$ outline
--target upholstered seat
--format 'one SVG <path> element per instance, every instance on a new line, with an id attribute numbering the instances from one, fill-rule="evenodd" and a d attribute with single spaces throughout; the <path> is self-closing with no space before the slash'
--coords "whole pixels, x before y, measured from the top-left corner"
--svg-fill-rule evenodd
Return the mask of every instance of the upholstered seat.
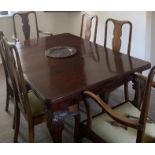
<path id="1" fill-rule="evenodd" d="M 117 142 L 117 143 L 121 142 L 126 143 L 131 143 L 136 142 L 137 132 L 137 130 L 129 127 L 126 128 L 125 126 L 116 126 L 111 124 L 114 120 L 105 113 L 93 119 L 92 123 L 92 127 L 91 130 L 96 133 L 97 133 L 98 136 L 103 138 L 105 141 L 113 143 L 113 142 Z M 114 112 L 116 112 L 123 116 L 134 116 L 139 118 L 140 114 L 140 111 L 134 106 L 129 102 L 124 104 L 123 104 L 114 109 Z M 143 142 L 154 142 L 155 138 L 155 125 L 152 121 L 152 123 L 148 122 L 146 125 L 145 133 L 144 135 Z"/>
<path id="2" fill-rule="evenodd" d="M 29 91 L 28 94 L 28 99 L 29 101 L 32 114 L 32 116 L 37 116 L 45 113 L 44 107 L 44 103 L 35 95 L 33 91 Z"/>

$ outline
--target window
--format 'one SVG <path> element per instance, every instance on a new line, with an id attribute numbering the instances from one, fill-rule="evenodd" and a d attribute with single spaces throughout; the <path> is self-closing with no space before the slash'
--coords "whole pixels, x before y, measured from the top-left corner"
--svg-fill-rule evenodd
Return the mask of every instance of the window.
<path id="1" fill-rule="evenodd" d="M 18 11 L 0 11 L 0 17 L 6 16 L 10 16 L 14 13 Z"/>
<path id="2" fill-rule="evenodd" d="M 0 15 L 8 15 L 9 11 L 0 11 Z"/>

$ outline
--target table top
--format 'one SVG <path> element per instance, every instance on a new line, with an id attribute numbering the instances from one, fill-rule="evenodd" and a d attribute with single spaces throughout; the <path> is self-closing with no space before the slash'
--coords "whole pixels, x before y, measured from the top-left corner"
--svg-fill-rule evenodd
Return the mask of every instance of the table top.
<path id="1" fill-rule="evenodd" d="M 93 91 L 96 88 L 103 87 L 106 82 L 111 81 L 115 81 L 120 78 L 124 76 L 129 76 L 137 71 L 142 71 L 151 67 L 150 63 L 136 58 L 130 57 L 124 54 L 112 52 L 110 49 L 107 49 L 100 45 L 97 45 L 82 39 L 79 37 L 66 33 L 64 34 L 57 35 L 50 37 L 45 37 L 37 39 L 33 39 L 29 41 L 22 42 L 17 45 L 19 52 L 23 69 L 26 79 L 29 83 L 34 91 L 41 97 L 45 100 L 51 101 L 51 104 L 55 103 L 62 102 L 70 98 L 73 98 L 81 94 L 82 90 L 89 90 Z M 45 50 L 56 46 L 68 46 L 73 47 L 77 49 L 77 53 L 73 56 L 68 58 L 61 59 L 57 59 L 51 58 L 45 56 Z"/>

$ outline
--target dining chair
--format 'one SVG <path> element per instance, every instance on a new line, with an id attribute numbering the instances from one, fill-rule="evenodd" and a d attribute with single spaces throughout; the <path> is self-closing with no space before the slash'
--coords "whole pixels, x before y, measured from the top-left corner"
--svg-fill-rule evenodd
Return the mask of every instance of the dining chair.
<path id="1" fill-rule="evenodd" d="M 17 24 L 16 17 L 17 16 L 21 17 L 22 23 L 22 29 L 25 39 L 25 40 L 29 40 L 30 38 L 30 33 L 32 34 L 31 32 L 33 31 L 34 34 L 34 30 L 35 30 L 36 34 L 36 37 L 39 38 L 39 34 L 49 35 L 52 36 L 52 33 L 48 32 L 45 32 L 41 30 L 39 30 L 38 25 L 37 16 L 35 11 L 29 11 L 27 12 L 18 12 L 14 13 L 12 17 L 13 21 L 13 26 L 14 34 L 13 38 L 15 41 L 19 41 L 19 38 L 17 36 L 17 26 L 16 28 Z M 33 27 L 30 27 L 30 25 L 29 21 L 31 15 L 33 18 L 34 23 L 35 27 L 34 29 L 31 29 Z"/>
<path id="2" fill-rule="evenodd" d="M 155 65 L 151 70 L 147 80 L 142 74 L 138 73 L 135 73 L 136 88 L 136 92 L 137 96 L 136 101 L 133 106 L 132 101 L 127 101 L 113 108 L 112 108 L 101 99 L 100 97 L 89 91 L 85 91 L 83 92 L 87 114 L 87 120 L 81 122 L 80 127 L 80 132 L 82 137 L 86 137 L 90 139 L 94 142 L 122 142 L 154 142 L 155 140 L 155 124 L 148 116 L 149 107 L 150 103 L 151 90 L 155 85 L 153 81 L 154 76 L 155 72 Z M 90 99 L 94 101 L 93 103 L 99 105 L 99 107 L 101 107 L 104 112 L 93 117 L 91 115 L 91 111 L 89 105 Z M 145 82 L 145 86 L 142 88 L 145 88 L 144 95 L 140 95 L 142 91 L 141 86 L 141 81 Z M 88 97 L 90 98 L 88 102 Z"/>
<path id="3" fill-rule="evenodd" d="M 29 142 L 34 142 L 34 126 L 44 122 L 46 122 L 46 114 L 45 114 L 43 101 L 37 97 L 33 91 L 31 90 L 27 90 L 22 68 L 17 49 L 15 45 L 10 45 L 5 42 L 6 50 L 7 50 L 6 54 L 9 61 L 8 66 L 11 73 L 13 75 L 18 96 L 18 102 L 16 102 L 15 109 L 15 125 L 14 142 L 17 142 L 19 132 L 20 120 L 20 113 L 22 113 L 28 123 L 29 137 Z"/>
<path id="4" fill-rule="evenodd" d="M 97 30 L 98 24 L 98 16 L 94 15 L 93 16 L 86 13 L 83 13 L 82 16 L 81 26 L 80 37 L 83 37 L 83 34 L 85 39 L 90 41 L 90 40 L 93 34 L 93 42 L 96 43 Z M 94 27 L 93 25 L 94 22 Z"/>
<path id="5" fill-rule="evenodd" d="M 17 91 L 16 89 L 14 76 L 13 76 L 12 72 L 9 67 L 9 60 L 7 56 L 7 49 L 4 39 L 4 35 L 2 31 L 0 31 L 0 53 L 2 60 L 2 62 L 4 70 L 6 82 L 6 98 L 5 111 L 8 112 L 10 100 L 11 97 L 14 104 L 14 106 L 15 106 L 18 101 Z M 13 124 L 13 130 L 15 127 L 15 116 L 14 114 Z M 30 90 L 30 87 L 28 83 L 26 83 L 26 86 L 27 90 Z M 14 107 L 14 113 L 16 109 Z"/>
<path id="6" fill-rule="evenodd" d="M 129 27 L 128 39 L 127 50 L 127 55 L 130 56 L 131 43 L 132 33 L 132 23 L 129 21 L 123 21 L 117 20 L 110 18 L 109 18 L 106 20 L 105 27 L 104 47 L 107 48 L 108 32 L 109 23 L 112 23 L 114 27 L 113 28 L 113 33 L 112 44 L 112 48 L 113 52 L 120 52 L 120 50 L 122 42 L 121 38 L 122 36 L 122 30 L 123 26 L 128 25 Z M 125 83 L 124 86 L 124 90 L 125 100 L 128 100 L 129 99 L 128 88 L 128 83 Z"/>
<path id="7" fill-rule="evenodd" d="M 29 89 L 29 91 L 26 86 L 26 81 L 25 81 L 23 72 L 18 51 L 15 45 L 7 43 L 3 38 L 6 50 L 6 53 L 5 53 L 8 60 L 8 67 L 10 71 L 11 75 L 13 75 L 15 86 L 15 91 L 17 94 L 18 99 L 15 105 L 15 121 L 14 142 L 17 142 L 18 138 L 20 123 L 20 114 L 22 113 L 24 117 L 28 124 L 28 128 L 29 142 L 34 142 L 35 135 L 34 131 L 34 127 L 39 124 L 47 121 L 47 114 L 46 114 L 43 100 L 38 97 L 35 93 L 35 92 Z M 74 109 L 77 109 L 73 107 L 75 106 L 70 106 L 68 109 L 68 115 L 73 116 L 75 119 L 74 138 L 75 141 L 77 141 L 78 130 L 80 118 L 80 116 L 77 110 L 75 112 Z M 48 124 L 47 122 L 47 126 L 48 127 L 49 127 Z"/>
<path id="8" fill-rule="evenodd" d="M 14 80 L 12 75 L 10 71 L 9 72 L 8 64 L 8 60 L 6 56 L 6 49 L 5 44 L 3 38 L 4 36 L 2 31 L 0 31 L 0 53 L 2 60 L 3 67 L 5 75 L 6 83 L 6 98 L 5 111 L 8 112 L 9 104 L 10 97 L 14 98 L 14 101 L 16 101 L 14 92 L 15 90 Z"/>

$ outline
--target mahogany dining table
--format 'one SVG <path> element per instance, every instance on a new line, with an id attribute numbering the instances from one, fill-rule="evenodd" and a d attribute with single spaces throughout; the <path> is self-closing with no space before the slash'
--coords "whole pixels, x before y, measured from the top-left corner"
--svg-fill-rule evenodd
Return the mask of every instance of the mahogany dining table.
<path id="1" fill-rule="evenodd" d="M 150 68 L 151 64 L 148 62 L 120 53 L 115 53 L 111 50 L 104 47 L 88 41 L 83 39 L 79 37 L 68 33 L 64 33 L 48 37 L 44 37 L 37 39 L 32 39 L 28 41 L 20 42 L 16 44 L 18 49 L 25 78 L 28 83 L 33 91 L 44 101 L 47 112 L 49 130 L 54 142 L 62 142 L 62 132 L 64 128 L 64 118 L 69 114 L 68 107 L 72 105 L 77 105 L 82 98 L 82 92 L 85 90 L 93 91 L 95 93 L 104 93 L 109 92 L 120 86 L 125 83 L 133 79 L 134 72 L 141 72 Z M 66 58 L 50 58 L 45 55 L 45 51 L 50 48 L 56 46 L 67 46 L 75 48 L 77 51 L 76 55 Z"/>

